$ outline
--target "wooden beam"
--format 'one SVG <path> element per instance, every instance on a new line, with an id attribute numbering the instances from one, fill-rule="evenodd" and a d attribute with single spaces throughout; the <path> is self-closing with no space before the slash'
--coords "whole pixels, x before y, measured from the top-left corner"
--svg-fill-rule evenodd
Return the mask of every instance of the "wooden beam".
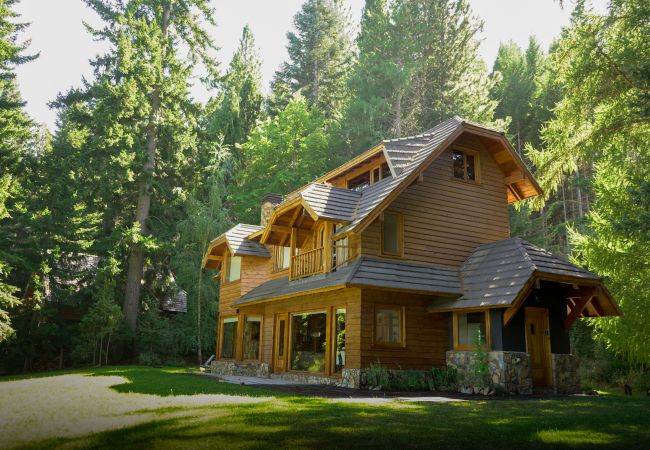
<path id="1" fill-rule="evenodd" d="M 504 178 L 504 181 L 506 185 L 510 185 L 516 182 L 524 180 L 524 173 L 521 171 L 517 170 Z"/>
<path id="2" fill-rule="evenodd" d="M 580 316 L 582 312 L 589 302 L 593 299 L 596 293 L 593 290 L 592 293 L 583 297 L 576 301 L 575 305 L 571 312 L 566 319 L 564 324 L 565 330 L 569 330 L 572 325 Z"/>
<path id="3" fill-rule="evenodd" d="M 223 260 L 223 257 L 221 256 L 211 255 L 207 255 L 206 260 L 211 261 L 219 261 L 219 262 Z"/>
<path id="4" fill-rule="evenodd" d="M 294 276 L 294 258 L 296 246 L 297 234 L 297 229 L 292 226 L 290 234 L 290 259 L 289 276 L 289 280 L 292 280 Z"/>

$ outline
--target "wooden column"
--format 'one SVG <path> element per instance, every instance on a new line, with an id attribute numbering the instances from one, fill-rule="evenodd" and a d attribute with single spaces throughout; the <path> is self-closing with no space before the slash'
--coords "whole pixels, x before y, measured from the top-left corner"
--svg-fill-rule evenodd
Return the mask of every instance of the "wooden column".
<path id="1" fill-rule="evenodd" d="M 333 233 L 333 223 L 329 222 L 326 222 L 325 226 L 323 255 L 324 261 L 324 269 L 325 273 L 330 272 L 332 268 L 333 250 L 333 243 L 332 239 Z"/>
<path id="2" fill-rule="evenodd" d="M 290 260 L 289 275 L 289 279 L 292 280 L 294 276 L 294 258 L 296 246 L 297 231 L 296 227 L 291 227 L 290 236 Z"/>

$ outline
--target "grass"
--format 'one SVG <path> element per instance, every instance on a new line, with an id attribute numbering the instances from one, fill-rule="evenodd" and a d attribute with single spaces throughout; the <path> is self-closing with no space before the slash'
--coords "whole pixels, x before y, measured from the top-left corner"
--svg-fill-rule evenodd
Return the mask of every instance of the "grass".
<path id="1" fill-rule="evenodd" d="M 650 448 L 650 399 L 639 396 L 628 398 L 618 395 L 543 399 L 489 400 L 434 404 L 395 402 L 376 404 L 287 396 L 274 391 L 228 384 L 186 373 L 181 369 L 156 369 L 140 367 L 115 367 L 103 369 L 51 375 L 45 378 L 0 379 L 0 448 L 21 444 L 26 448 L 293 448 L 495 448 Z"/>

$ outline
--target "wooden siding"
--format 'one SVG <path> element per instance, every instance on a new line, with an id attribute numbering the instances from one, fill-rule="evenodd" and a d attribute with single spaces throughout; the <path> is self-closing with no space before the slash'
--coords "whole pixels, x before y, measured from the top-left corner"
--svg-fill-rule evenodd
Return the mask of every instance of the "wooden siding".
<path id="1" fill-rule="evenodd" d="M 452 175 L 451 149 L 447 150 L 425 170 L 423 180 L 410 186 L 389 206 L 388 210 L 402 213 L 404 217 L 404 260 L 447 266 L 460 266 L 478 245 L 508 238 L 509 232 L 507 193 L 503 174 L 492 157 L 477 138 L 462 137 L 455 143 L 480 152 L 481 182 L 477 184 L 454 179 Z M 362 254 L 381 256 L 381 222 L 375 221 L 361 234 Z"/>
<path id="2" fill-rule="evenodd" d="M 379 363 L 383 366 L 395 369 L 429 369 L 433 367 L 440 367 L 446 365 L 446 352 L 449 348 L 449 315 L 445 313 L 441 314 L 433 314 L 427 313 L 426 308 L 431 301 L 429 296 L 376 290 L 363 289 L 361 297 L 361 367 L 367 367 L 371 364 Z M 374 318 L 376 305 L 395 306 L 405 307 L 405 347 L 386 348 L 374 345 Z"/>

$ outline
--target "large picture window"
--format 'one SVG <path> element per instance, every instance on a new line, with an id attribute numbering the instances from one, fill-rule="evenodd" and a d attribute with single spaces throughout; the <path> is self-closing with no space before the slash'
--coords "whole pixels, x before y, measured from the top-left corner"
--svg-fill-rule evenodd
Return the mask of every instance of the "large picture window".
<path id="1" fill-rule="evenodd" d="M 383 212 L 384 217 L 382 224 L 382 254 L 396 256 L 401 256 L 403 252 L 403 217 L 401 214 L 393 212 Z"/>
<path id="2" fill-rule="evenodd" d="M 333 330 L 334 366 L 334 373 L 338 374 L 342 373 L 342 370 L 345 366 L 345 338 L 346 312 L 345 308 L 335 308 Z"/>
<path id="3" fill-rule="evenodd" d="M 404 342 L 404 312 L 402 307 L 377 306 L 375 309 L 375 332 L 374 341 L 376 345 L 397 346 L 403 346 Z"/>
<path id="4" fill-rule="evenodd" d="M 235 347 L 237 332 L 238 321 L 237 317 L 229 317 L 223 319 L 222 324 L 222 335 L 221 354 L 221 358 L 235 358 Z"/>
<path id="5" fill-rule="evenodd" d="M 293 314 L 291 318 L 291 353 L 290 370 L 310 372 L 325 372 L 327 314 L 324 312 L 312 312 L 310 313 Z"/>
<path id="6" fill-rule="evenodd" d="M 259 359 L 260 346 L 261 328 L 262 319 L 261 316 L 246 316 L 244 327 L 243 360 L 255 360 Z"/>
<path id="7" fill-rule="evenodd" d="M 489 348 L 490 344 L 489 323 L 489 311 L 478 311 L 480 312 L 454 313 L 454 346 L 458 349 L 474 349 L 485 346 Z"/>

